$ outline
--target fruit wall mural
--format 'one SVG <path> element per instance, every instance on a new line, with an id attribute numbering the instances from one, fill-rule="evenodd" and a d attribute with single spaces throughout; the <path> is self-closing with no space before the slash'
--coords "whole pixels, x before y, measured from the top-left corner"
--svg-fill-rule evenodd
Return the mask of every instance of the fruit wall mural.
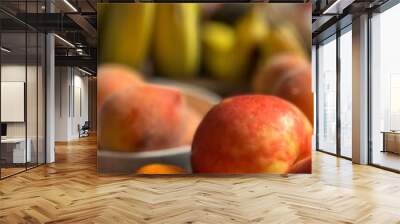
<path id="1" fill-rule="evenodd" d="M 312 173 L 313 100 L 311 66 L 311 4 L 230 3 L 102 3 L 98 5 L 98 30 L 97 111 L 98 171 L 102 173 L 123 173 L 143 175 L 152 174 L 225 174 L 264 173 L 273 174 Z"/>

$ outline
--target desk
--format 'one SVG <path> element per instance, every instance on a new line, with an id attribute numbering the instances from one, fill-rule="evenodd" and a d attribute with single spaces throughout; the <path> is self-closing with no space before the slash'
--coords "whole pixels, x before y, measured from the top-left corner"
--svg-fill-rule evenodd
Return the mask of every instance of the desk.
<path id="1" fill-rule="evenodd" d="M 30 138 L 27 138 L 27 142 L 26 153 L 25 150 L 25 138 L 8 138 L 4 139 L 1 139 L 1 154 L 2 160 L 5 160 L 5 163 L 10 163 L 17 164 L 22 163 L 31 162 L 31 145 L 32 143 Z"/>
<path id="2" fill-rule="evenodd" d="M 383 148 L 382 152 L 390 152 L 400 154 L 400 132 L 398 131 L 384 131 L 380 133 L 384 134 L 383 135 Z"/>

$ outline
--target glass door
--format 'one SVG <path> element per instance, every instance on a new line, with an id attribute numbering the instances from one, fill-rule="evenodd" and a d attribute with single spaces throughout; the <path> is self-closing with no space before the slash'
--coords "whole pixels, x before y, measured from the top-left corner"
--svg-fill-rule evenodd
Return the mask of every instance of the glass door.
<path id="1" fill-rule="evenodd" d="M 400 19 L 400 3 L 387 10 L 376 14 L 371 19 L 371 53 L 370 114 L 370 138 L 371 142 L 370 155 L 370 162 L 374 165 L 394 170 L 400 171 L 400 103 L 399 99 L 400 93 L 400 65 L 398 55 L 400 51 L 400 33 L 396 28 Z"/>
<path id="2" fill-rule="evenodd" d="M 336 142 L 336 93 L 336 79 L 337 75 L 336 56 L 337 49 L 336 48 L 336 34 L 319 45 L 317 52 L 318 56 L 318 87 L 317 91 L 318 99 L 317 111 L 318 113 L 317 144 L 317 149 L 323 151 L 330 153 L 335 154 L 337 149 Z"/>
<path id="3" fill-rule="evenodd" d="M 0 60 L 0 115 L 1 133 L 0 156 L 0 179 L 4 178 L 37 166 L 44 163 L 46 158 L 45 151 L 45 57 L 46 59 L 45 46 L 46 42 L 44 34 L 22 22 L 15 20 L 13 17 L 0 12 L 0 17 L 7 18 L 10 24 L 0 23 L 0 45 L 1 49 Z M 39 6 L 43 5 L 44 1 L 34 1 L 32 2 L 20 2 L 18 5 L 22 16 L 24 12 L 32 13 L 36 13 L 43 9 Z"/>
<path id="4" fill-rule="evenodd" d="M 27 87 L 26 83 L 27 77 L 27 68 L 26 64 L 27 60 L 27 36 L 25 31 L 19 32 L 2 32 L 1 37 L 1 44 L 2 48 L 1 57 L 1 84 L 0 88 L 1 92 L 1 147 L 1 174 L 3 178 L 23 171 L 27 169 L 27 163 L 31 162 L 32 157 L 32 153 L 27 142 L 26 95 Z"/>

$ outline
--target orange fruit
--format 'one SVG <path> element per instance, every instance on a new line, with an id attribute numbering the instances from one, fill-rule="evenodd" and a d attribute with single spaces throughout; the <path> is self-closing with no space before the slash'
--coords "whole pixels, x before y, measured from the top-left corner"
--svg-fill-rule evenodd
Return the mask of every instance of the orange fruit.
<path id="1" fill-rule="evenodd" d="M 185 172 L 186 171 L 182 168 L 174 165 L 162 164 L 149 164 L 139 168 L 136 172 L 138 174 L 184 174 Z"/>

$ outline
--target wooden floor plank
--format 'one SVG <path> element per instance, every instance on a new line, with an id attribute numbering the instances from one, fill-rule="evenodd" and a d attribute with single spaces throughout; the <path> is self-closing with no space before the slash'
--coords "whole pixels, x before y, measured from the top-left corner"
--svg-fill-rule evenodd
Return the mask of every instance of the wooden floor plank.
<path id="1" fill-rule="evenodd" d="M 0 181 L 0 223 L 400 223 L 400 175 L 368 166 L 355 165 L 348 161 L 318 152 L 313 154 L 313 175 L 290 175 L 286 177 L 278 175 L 256 175 L 248 176 L 232 175 L 224 177 L 136 177 L 132 175 L 105 175 L 96 173 L 96 140 L 94 136 L 65 144 L 56 144 L 56 163 L 37 168 Z"/>

